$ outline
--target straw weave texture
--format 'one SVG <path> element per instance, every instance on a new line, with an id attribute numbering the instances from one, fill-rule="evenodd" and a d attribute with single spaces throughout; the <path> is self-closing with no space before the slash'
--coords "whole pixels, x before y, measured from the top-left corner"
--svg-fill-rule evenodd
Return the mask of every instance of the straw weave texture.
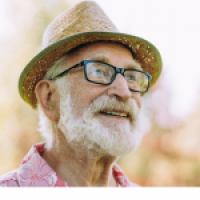
<path id="1" fill-rule="evenodd" d="M 31 60 L 24 69 L 20 76 L 19 83 L 19 91 L 22 98 L 35 109 L 36 107 L 37 101 L 35 93 L 35 86 L 43 77 L 48 69 L 53 63 L 55 61 L 73 49 L 81 45 L 98 41 L 110 41 L 120 43 L 126 46 L 132 51 L 135 59 L 139 61 L 144 71 L 145 71 L 152 75 L 152 79 L 150 87 L 155 83 L 159 76 L 162 68 L 162 62 L 159 51 L 150 42 L 138 37 L 120 33 L 97 3 L 90 1 L 84 1 L 67 10 L 61 14 L 54 20 L 51 23 L 47 28 L 44 34 L 43 39 L 42 51 Z"/>

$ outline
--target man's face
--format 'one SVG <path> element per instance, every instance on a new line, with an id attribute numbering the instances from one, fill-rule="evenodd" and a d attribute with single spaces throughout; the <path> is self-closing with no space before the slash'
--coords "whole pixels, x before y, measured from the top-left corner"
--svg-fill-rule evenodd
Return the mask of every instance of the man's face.
<path id="1" fill-rule="evenodd" d="M 69 72 L 68 76 L 57 80 L 60 96 L 60 117 L 58 126 L 65 136 L 69 144 L 80 143 L 90 148 L 94 148 L 102 153 L 108 154 L 114 156 L 121 156 L 131 152 L 137 147 L 141 139 L 141 135 L 137 131 L 137 119 L 141 105 L 140 93 L 132 92 L 128 89 L 127 82 L 121 74 L 117 75 L 115 81 L 110 85 L 101 85 L 92 83 L 87 81 L 84 76 L 84 67 L 80 67 Z M 120 68 L 127 68 L 140 67 L 133 59 L 131 52 L 123 46 L 119 44 L 102 42 L 92 44 L 86 45 L 70 53 L 66 61 L 66 68 L 69 68 L 83 60 L 100 60 Z M 114 116 L 107 112 L 123 113 L 128 114 L 128 117 Z"/>

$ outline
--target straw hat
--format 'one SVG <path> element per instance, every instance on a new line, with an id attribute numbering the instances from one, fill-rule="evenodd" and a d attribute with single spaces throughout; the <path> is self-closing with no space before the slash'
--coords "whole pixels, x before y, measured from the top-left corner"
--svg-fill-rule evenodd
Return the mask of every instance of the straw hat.
<path id="1" fill-rule="evenodd" d="M 144 71 L 152 75 L 152 79 L 150 87 L 156 82 L 161 72 L 162 66 L 162 62 L 160 54 L 156 47 L 149 42 L 141 38 L 122 33 L 121 34 L 99 6 L 98 4 L 92 1 L 83 1 L 59 15 L 56 19 L 53 20 L 46 30 L 43 37 L 43 50 L 39 53 L 29 62 L 21 73 L 18 86 L 21 97 L 34 108 L 36 108 L 37 102 L 35 91 L 36 83 L 41 80 L 52 63 L 68 52 L 82 44 L 98 41 L 112 41 L 126 45 L 133 53 L 135 55 L 135 59 L 139 61 Z"/>

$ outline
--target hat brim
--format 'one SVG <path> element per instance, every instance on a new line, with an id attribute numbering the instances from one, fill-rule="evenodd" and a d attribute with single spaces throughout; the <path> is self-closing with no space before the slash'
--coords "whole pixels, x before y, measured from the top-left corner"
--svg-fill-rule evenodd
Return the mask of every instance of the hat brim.
<path id="1" fill-rule="evenodd" d="M 150 87 L 154 84 L 160 75 L 162 68 L 162 60 L 159 52 L 157 48 L 152 44 L 146 40 L 139 37 L 121 33 L 115 32 L 83 32 L 67 37 L 52 44 L 47 47 L 37 54 L 25 67 L 20 76 L 18 85 L 20 96 L 29 104 L 35 109 L 37 106 L 37 101 L 35 93 L 35 87 L 37 82 L 41 80 L 52 63 L 73 49 L 83 44 L 91 43 L 97 41 L 111 41 L 123 44 L 127 46 L 131 50 L 135 57 L 135 59 L 139 61 L 144 71 L 148 72 L 152 77 Z"/>

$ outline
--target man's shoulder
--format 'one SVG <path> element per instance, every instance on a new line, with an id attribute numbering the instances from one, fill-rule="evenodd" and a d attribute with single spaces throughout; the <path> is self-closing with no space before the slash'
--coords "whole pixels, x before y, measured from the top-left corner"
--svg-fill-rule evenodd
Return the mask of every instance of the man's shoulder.
<path id="1" fill-rule="evenodd" d="M 19 187 L 19 185 L 17 179 L 17 170 L 18 169 L 14 170 L 5 174 L 2 176 L 0 176 L 0 187 Z"/>

